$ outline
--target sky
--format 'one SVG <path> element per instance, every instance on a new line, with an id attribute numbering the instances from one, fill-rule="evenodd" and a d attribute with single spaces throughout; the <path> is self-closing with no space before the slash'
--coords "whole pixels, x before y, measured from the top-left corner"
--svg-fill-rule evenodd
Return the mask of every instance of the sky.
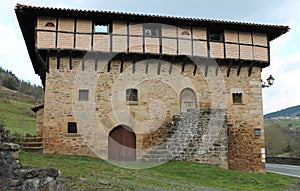
<path id="1" fill-rule="evenodd" d="M 68 8 L 90 10 L 101 10 L 150 14 L 199 18 L 256 23 L 282 25 L 288 25 L 291 29 L 289 32 L 271 42 L 271 65 L 263 70 L 262 75 L 263 80 L 267 79 L 270 74 L 275 78 L 275 82 L 273 86 L 263 89 L 263 105 L 265 114 L 289 107 L 293 106 L 300 105 L 300 10 L 300 0 L 253 0 L 249 1 L 233 0 L 212 0 L 208 1 L 198 0 L 125 0 L 61 0 L 0 0 L 0 66 L 14 73 L 19 78 L 37 85 L 42 85 L 39 76 L 35 74 L 26 48 L 24 40 L 15 15 L 14 8 L 17 3 L 35 6 L 64 8 Z"/>

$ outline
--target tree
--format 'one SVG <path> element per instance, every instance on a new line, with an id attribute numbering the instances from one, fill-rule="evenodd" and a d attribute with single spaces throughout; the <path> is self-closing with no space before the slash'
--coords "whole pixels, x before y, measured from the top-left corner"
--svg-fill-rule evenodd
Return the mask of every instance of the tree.
<path id="1" fill-rule="evenodd" d="M 279 156 L 277 155 L 282 154 L 287 151 L 288 151 L 289 147 L 288 137 L 286 135 L 285 131 L 277 124 L 273 125 L 275 126 L 267 127 L 265 129 L 266 147 L 266 151 L 268 156 Z"/>
<path id="2" fill-rule="evenodd" d="M 5 75 L 3 81 L 3 86 L 7 87 L 8 88 L 13 90 L 17 90 L 18 88 L 19 81 L 18 80 L 16 77 L 9 75 Z"/>

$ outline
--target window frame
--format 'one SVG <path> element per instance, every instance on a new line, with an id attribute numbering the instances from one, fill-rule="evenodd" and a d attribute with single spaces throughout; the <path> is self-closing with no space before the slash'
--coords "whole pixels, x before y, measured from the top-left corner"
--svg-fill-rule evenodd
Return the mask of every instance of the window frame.
<path id="1" fill-rule="evenodd" d="M 162 28 L 160 24 L 152 23 L 147 23 L 143 24 L 143 33 L 145 37 L 149 37 L 160 38 L 162 35 Z M 146 30 L 147 30 L 151 33 L 149 35 Z"/>
<path id="2" fill-rule="evenodd" d="M 126 89 L 126 101 L 129 102 L 137 103 L 138 101 L 138 90 L 134 88 L 128 88 L 130 89 Z"/>
<path id="3" fill-rule="evenodd" d="M 67 125 L 67 133 L 70 134 L 77 134 L 78 132 L 77 123 L 75 122 L 68 122 Z"/>
<path id="4" fill-rule="evenodd" d="M 78 101 L 89 101 L 89 90 L 87 89 L 80 89 L 78 92 Z M 83 96 L 82 93 L 87 93 L 87 94 Z"/>
<path id="5" fill-rule="evenodd" d="M 232 93 L 232 101 L 234 105 L 238 105 L 243 104 L 243 94 L 241 93 Z M 235 97 L 238 96 L 240 97 Z"/>
<path id="6" fill-rule="evenodd" d="M 95 22 L 94 20 L 93 25 L 93 33 L 96 34 L 108 34 L 112 32 L 112 28 L 111 25 L 112 27 L 111 23 L 107 23 Z M 102 27 L 102 26 L 107 28 L 107 30 L 105 31 L 100 30 L 99 32 L 97 29 L 98 27 Z"/>
<path id="7" fill-rule="evenodd" d="M 208 40 L 211 42 L 224 42 L 224 31 L 222 30 L 209 30 L 208 33 Z M 217 35 L 220 37 L 218 38 L 217 39 L 212 36 Z"/>

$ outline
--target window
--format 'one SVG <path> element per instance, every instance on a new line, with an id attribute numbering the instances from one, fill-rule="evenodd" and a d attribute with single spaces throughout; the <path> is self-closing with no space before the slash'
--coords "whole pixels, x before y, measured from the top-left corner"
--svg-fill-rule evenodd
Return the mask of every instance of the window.
<path id="1" fill-rule="evenodd" d="M 242 104 L 242 93 L 233 93 L 232 96 L 233 100 L 233 104 Z"/>
<path id="2" fill-rule="evenodd" d="M 68 122 L 68 133 L 77 133 L 77 126 L 76 122 Z"/>
<path id="3" fill-rule="evenodd" d="M 126 101 L 136 101 L 134 102 L 138 101 L 138 90 L 136 89 L 127 89 L 126 92 Z"/>
<path id="4" fill-rule="evenodd" d="M 210 31 L 209 34 L 209 40 L 212 41 L 223 41 L 223 32 L 219 31 Z"/>
<path id="5" fill-rule="evenodd" d="M 88 101 L 88 98 L 89 90 L 79 90 L 79 101 Z"/>
<path id="6" fill-rule="evenodd" d="M 189 31 L 185 31 L 187 30 L 183 31 L 182 30 L 181 35 L 185 35 L 190 36 L 190 35 Z"/>
<path id="7" fill-rule="evenodd" d="M 109 25 L 107 24 L 95 24 L 94 27 L 94 32 L 97 33 L 109 33 Z"/>
<path id="8" fill-rule="evenodd" d="M 257 128 L 255 129 L 254 130 L 254 136 L 261 136 L 261 129 Z"/>
<path id="9" fill-rule="evenodd" d="M 52 22 L 47 22 L 45 25 L 45 27 L 55 27 L 54 23 Z"/>
<path id="10" fill-rule="evenodd" d="M 145 24 L 144 27 L 144 35 L 146 36 L 153 37 L 157 37 L 161 36 L 161 25 L 157 24 Z"/>

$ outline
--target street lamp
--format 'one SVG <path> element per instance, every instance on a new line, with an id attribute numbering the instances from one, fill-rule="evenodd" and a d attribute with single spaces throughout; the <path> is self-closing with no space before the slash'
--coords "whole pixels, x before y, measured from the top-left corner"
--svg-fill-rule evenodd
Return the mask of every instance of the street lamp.
<path id="1" fill-rule="evenodd" d="M 275 80 L 272 76 L 271 74 L 267 79 L 267 83 L 262 81 L 262 88 L 264 88 L 272 86 L 274 84 L 274 80 Z"/>

